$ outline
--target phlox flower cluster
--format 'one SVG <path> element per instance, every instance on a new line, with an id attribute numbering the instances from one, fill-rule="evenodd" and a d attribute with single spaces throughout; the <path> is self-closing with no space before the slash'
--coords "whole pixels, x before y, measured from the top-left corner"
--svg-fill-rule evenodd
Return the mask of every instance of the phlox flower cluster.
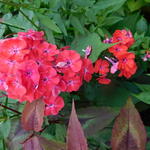
<path id="1" fill-rule="evenodd" d="M 112 38 L 106 38 L 108 39 L 104 40 L 104 43 L 118 43 L 108 49 L 108 53 L 112 53 L 112 57 L 106 57 L 105 55 L 105 59 L 100 59 L 96 61 L 95 66 L 95 72 L 100 74 L 99 78 L 97 79 L 99 83 L 104 84 L 108 84 L 112 81 L 111 80 L 107 78 L 108 73 L 115 74 L 113 73 L 119 72 L 118 76 L 120 77 L 123 76 L 127 78 L 129 78 L 136 73 L 137 67 L 136 63 L 135 62 L 135 54 L 131 52 L 128 52 L 129 48 L 133 45 L 134 41 L 134 39 L 131 32 L 126 30 L 116 30 L 114 33 Z"/>
<path id="2" fill-rule="evenodd" d="M 91 60 L 86 57 L 82 58 L 77 52 L 73 50 L 69 50 L 65 47 L 60 49 L 58 49 L 56 45 L 47 42 L 44 38 L 44 32 L 39 32 L 32 30 L 25 32 L 19 32 L 16 37 L 4 39 L 0 40 L 0 90 L 5 91 L 10 99 L 17 99 L 21 102 L 26 101 L 32 102 L 35 100 L 40 99 L 44 101 L 45 105 L 45 115 L 55 115 L 64 107 L 64 102 L 63 98 L 58 95 L 62 92 L 70 92 L 78 90 L 82 84 L 83 80 L 89 82 L 91 79 L 94 72 L 93 66 Z"/>
<path id="3" fill-rule="evenodd" d="M 32 102 L 38 99 L 44 101 L 45 105 L 45 115 L 56 115 L 64 106 L 64 101 L 60 94 L 62 92 L 69 92 L 78 91 L 84 80 L 88 83 L 91 79 L 93 73 L 99 73 L 99 78 L 97 79 L 100 84 L 108 84 L 112 81 L 108 78 L 108 74 L 114 74 L 115 72 L 119 72 L 118 76 L 120 77 L 123 76 L 129 79 L 136 72 L 137 68 L 135 61 L 135 54 L 127 51 L 134 42 L 131 32 L 126 30 L 116 30 L 111 38 L 104 40 L 104 43 L 115 43 L 115 45 L 109 48 L 108 51 L 110 57 L 105 56 L 104 59 L 100 58 L 95 62 L 95 66 L 93 66 L 92 61 L 88 58 L 91 53 L 93 47 L 89 46 L 84 50 L 85 54 L 84 59 L 74 50 L 69 50 L 69 46 L 64 47 L 59 49 L 56 45 L 47 42 L 44 38 L 44 32 L 40 32 L 32 30 L 28 30 L 27 32 L 18 32 L 17 36 L 15 37 L 0 40 L 0 90 L 5 91 L 10 99 L 17 99 L 21 102 L 25 101 Z"/>

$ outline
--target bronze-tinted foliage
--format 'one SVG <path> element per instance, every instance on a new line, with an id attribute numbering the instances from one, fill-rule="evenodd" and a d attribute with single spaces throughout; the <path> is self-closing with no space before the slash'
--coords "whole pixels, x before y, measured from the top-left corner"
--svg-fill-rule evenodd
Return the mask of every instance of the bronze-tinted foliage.
<path id="1" fill-rule="evenodd" d="M 87 107 L 85 108 L 79 109 L 78 112 L 78 117 L 82 125 L 83 123 L 84 127 L 84 132 L 86 137 L 89 136 L 91 136 L 96 133 L 100 130 L 108 126 L 114 119 L 119 113 L 119 111 L 117 111 L 109 107 Z"/>
<path id="2" fill-rule="evenodd" d="M 111 140 L 112 150 L 145 150 L 146 138 L 146 132 L 143 124 L 141 120 L 140 116 L 133 103 L 132 102 L 131 98 L 129 98 L 126 105 L 122 108 L 119 115 L 114 124 L 114 126 L 112 132 L 112 138 Z"/>
<path id="3" fill-rule="evenodd" d="M 74 101 L 72 105 L 72 110 L 70 118 L 69 123 L 67 134 L 67 150 L 86 150 L 88 149 L 87 144 L 86 137 L 85 139 L 84 133 L 82 129 L 81 125 L 77 117 L 76 110 L 75 111 Z"/>
<path id="4" fill-rule="evenodd" d="M 43 149 L 44 150 L 66 150 L 66 144 L 54 141 L 50 140 L 48 140 L 43 137 L 38 136 L 40 143 Z"/>
<path id="5" fill-rule="evenodd" d="M 40 144 L 40 142 L 37 136 L 34 136 L 32 137 L 23 144 L 23 150 L 43 150 L 43 149 Z"/>
<path id="6" fill-rule="evenodd" d="M 36 100 L 31 103 L 27 102 L 23 111 L 22 118 L 22 125 L 25 130 L 33 130 L 37 132 L 40 131 L 43 123 L 44 111 L 44 105 L 45 105 L 43 101 L 41 100 Z"/>
<path id="7" fill-rule="evenodd" d="M 65 150 L 65 144 L 63 143 L 58 142 L 54 141 L 51 141 L 44 138 L 45 137 L 37 136 L 36 135 L 32 137 L 25 141 L 23 145 L 23 150 Z"/>

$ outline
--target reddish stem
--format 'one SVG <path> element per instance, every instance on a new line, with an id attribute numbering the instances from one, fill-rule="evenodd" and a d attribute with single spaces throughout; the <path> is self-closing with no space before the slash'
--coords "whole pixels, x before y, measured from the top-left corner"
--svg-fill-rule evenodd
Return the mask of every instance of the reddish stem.
<path id="1" fill-rule="evenodd" d="M 0 106 L 7 109 L 16 113 L 20 114 L 22 113 L 18 111 L 4 105 L 0 103 Z"/>
<path id="2" fill-rule="evenodd" d="M 12 33 L 7 35 L 6 34 L 5 38 L 9 38 L 8 37 L 16 34 L 18 33 Z"/>
<path id="3" fill-rule="evenodd" d="M 42 133 L 48 126 L 49 125 L 46 126 L 41 130 L 38 132 Z"/>
<path id="4" fill-rule="evenodd" d="M 32 133 L 29 137 L 19 144 L 23 144 L 34 136 L 34 133 Z"/>

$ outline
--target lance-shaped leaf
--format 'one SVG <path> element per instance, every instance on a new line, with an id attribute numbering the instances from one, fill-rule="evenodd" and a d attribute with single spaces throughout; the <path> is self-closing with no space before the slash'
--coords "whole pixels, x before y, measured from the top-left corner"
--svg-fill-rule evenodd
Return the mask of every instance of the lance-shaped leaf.
<path id="1" fill-rule="evenodd" d="M 36 136 L 34 136 L 32 137 L 26 141 L 24 142 L 23 146 L 23 150 L 43 150 L 43 149 L 40 144 L 39 138 Z"/>
<path id="2" fill-rule="evenodd" d="M 131 98 L 129 98 L 126 105 L 122 108 L 118 117 L 115 122 L 112 133 L 112 138 L 111 142 L 112 146 L 112 150 L 145 150 L 146 138 L 146 132 L 143 124 L 141 120 L 140 116 L 133 103 L 132 102 Z"/>
<path id="3" fill-rule="evenodd" d="M 67 150 L 86 150 L 88 149 L 87 144 L 86 137 L 85 139 L 84 133 L 82 129 L 81 125 L 77 117 L 76 110 L 75 111 L 74 101 L 72 105 L 72 110 L 71 115 L 69 120 L 69 124 L 67 134 Z"/>
<path id="4" fill-rule="evenodd" d="M 25 130 L 33 130 L 37 132 L 40 131 L 43 123 L 44 111 L 44 102 L 41 100 L 36 100 L 31 103 L 27 102 L 23 111 L 22 118 L 22 126 L 23 126 Z"/>

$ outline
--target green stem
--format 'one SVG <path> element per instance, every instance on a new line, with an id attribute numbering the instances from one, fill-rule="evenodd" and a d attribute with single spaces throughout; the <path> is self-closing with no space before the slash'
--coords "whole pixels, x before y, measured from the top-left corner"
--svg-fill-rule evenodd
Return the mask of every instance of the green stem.
<path id="1" fill-rule="evenodd" d="M 3 138 L 2 142 L 3 146 L 3 150 L 6 150 L 5 140 Z"/>
<path id="2" fill-rule="evenodd" d="M 22 15 L 32 24 L 33 24 L 34 27 L 38 30 L 39 30 L 39 28 L 27 15 L 21 10 L 19 10 Z"/>

